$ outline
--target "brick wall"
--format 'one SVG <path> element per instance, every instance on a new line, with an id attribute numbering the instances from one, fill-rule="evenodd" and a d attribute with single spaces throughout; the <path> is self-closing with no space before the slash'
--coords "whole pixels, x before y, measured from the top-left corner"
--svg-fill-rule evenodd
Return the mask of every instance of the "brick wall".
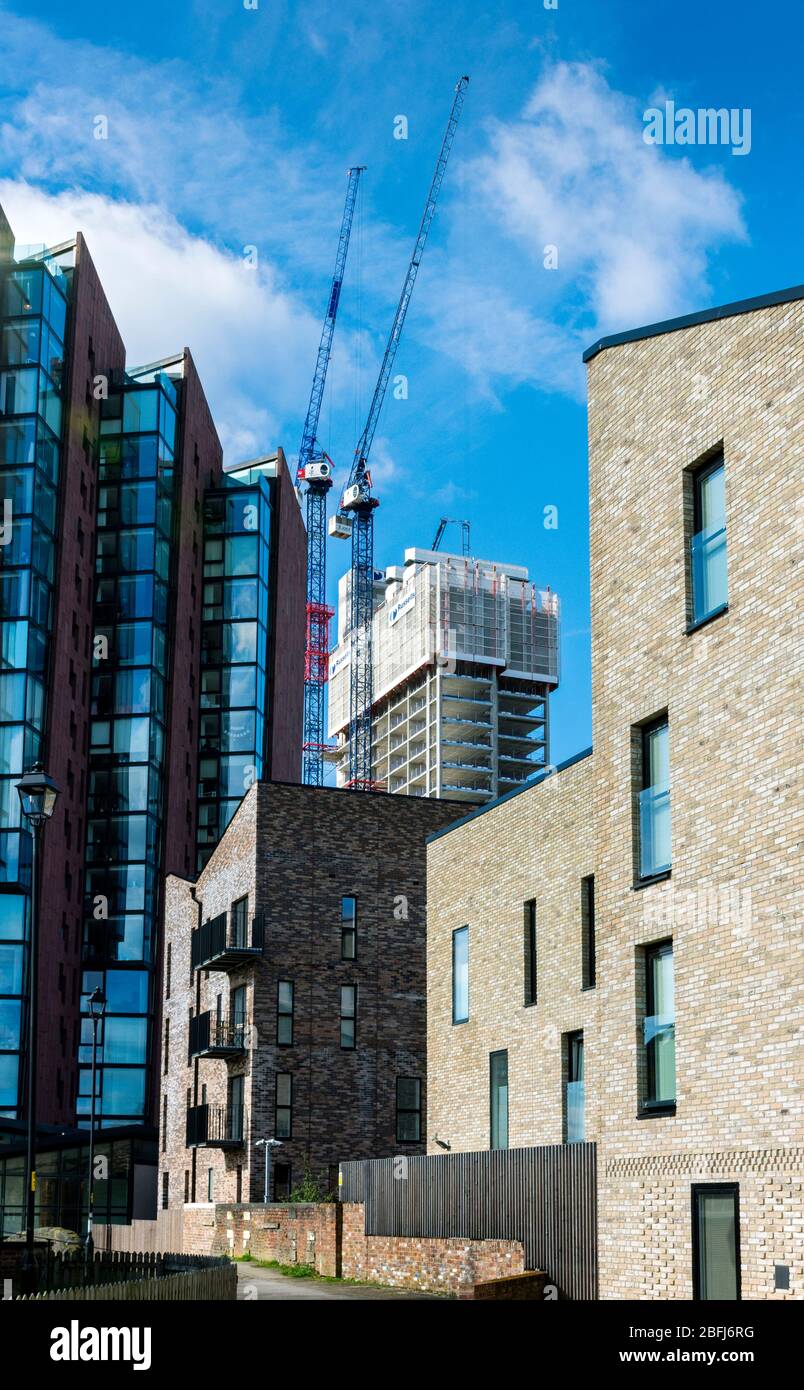
<path id="1" fill-rule="evenodd" d="M 342 1277 L 392 1286 L 455 1294 L 482 1281 L 524 1273 L 524 1249 L 520 1242 L 499 1240 L 470 1240 L 463 1238 L 432 1238 L 389 1236 L 366 1236 L 364 1232 L 364 1206 L 356 1204 L 343 1204 Z"/>
<path id="2" fill-rule="evenodd" d="M 691 1186 L 695 1181 L 739 1183 L 742 1298 L 800 1299 L 804 1285 L 802 1250 L 801 939 L 802 886 L 791 871 L 804 826 L 794 795 L 800 740 L 795 652 L 802 630 L 792 578 L 796 543 L 796 476 L 803 449 L 798 383 L 804 366 L 804 303 L 794 302 L 607 349 L 591 361 L 589 407 L 594 755 L 436 839 L 428 848 L 428 1032 L 429 1146 L 440 1136 L 458 1150 L 489 1145 L 489 1051 L 509 1049 L 510 1144 L 547 1144 L 562 1140 L 563 1034 L 582 1028 L 585 1041 L 586 1138 L 598 1141 L 600 1296 L 623 1299 L 692 1297 Z M 729 611 L 688 635 L 689 470 L 721 444 L 725 459 L 729 586 Z M 671 878 L 634 890 L 634 726 L 666 710 L 669 716 L 673 858 Z M 639 1119 L 642 993 L 640 961 L 646 944 L 674 939 L 677 1112 Z M 453 929 L 470 926 L 470 1022 L 452 1025 L 450 946 Z M 581 971 L 581 876 L 595 874 L 597 986 L 584 992 Z M 524 1008 L 523 901 L 537 899 L 538 1004 Z M 775 1263 L 790 1265 L 790 1292 L 773 1290 Z"/>
<path id="3" fill-rule="evenodd" d="M 291 1164 L 293 1186 L 302 1180 L 307 1168 L 323 1183 L 341 1160 L 424 1152 L 424 1112 L 421 1142 L 396 1143 L 396 1080 L 399 1075 L 420 1077 L 424 1102 L 426 1022 L 425 989 L 425 836 L 455 819 L 455 806 L 438 800 L 358 795 L 334 789 L 262 782 L 251 788 L 196 884 L 171 876 L 166 887 L 165 935 L 171 951 L 171 992 L 164 1002 L 164 1023 L 169 1022 L 169 1060 L 161 1081 L 168 1108 L 160 1139 L 160 1169 L 169 1174 L 169 1202 L 197 1201 L 259 1201 L 263 1191 L 263 1155 L 254 1142 L 276 1134 L 276 1072 L 289 1072 L 293 1079 L 293 1124 L 274 1160 Z M 190 971 L 191 930 L 248 894 L 249 914 L 260 913 L 265 921 L 265 951 L 258 960 L 230 973 Z M 192 1103 L 225 1104 L 229 1080 L 244 1075 L 248 1143 L 234 1150 L 184 1147 L 188 1091 Z M 219 994 L 223 1019 L 228 1016 L 231 991 L 247 986 L 247 1049 L 237 1060 L 188 1060 L 189 1014 L 214 1009 Z M 340 1048 L 339 996 L 341 984 L 357 986 L 357 1046 Z M 291 980 L 295 988 L 293 1045 L 277 1044 L 278 980 Z M 358 897 L 356 959 L 341 959 L 341 898 L 346 894 Z"/>

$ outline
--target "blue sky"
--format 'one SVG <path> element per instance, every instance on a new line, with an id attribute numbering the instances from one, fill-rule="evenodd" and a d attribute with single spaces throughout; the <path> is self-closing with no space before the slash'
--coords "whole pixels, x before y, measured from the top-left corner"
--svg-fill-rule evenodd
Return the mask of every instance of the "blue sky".
<path id="1" fill-rule="evenodd" d="M 320 435 L 344 478 L 365 413 L 458 76 L 472 77 L 463 117 L 395 369 L 409 380 L 408 400 L 389 399 L 375 443 L 372 471 L 381 502 L 375 529 L 377 564 L 397 563 L 406 545 L 429 545 L 441 515 L 470 518 L 476 554 L 528 565 L 536 583 L 557 589 L 563 605 L 562 685 L 553 705 L 553 760 L 560 761 L 590 742 L 586 425 L 581 350 L 601 334 L 801 282 L 803 121 L 790 70 L 804 38 L 801 7 L 794 1 L 682 0 L 655 6 L 640 0 L 472 3 L 332 1 L 194 0 L 111 6 L 104 0 L 28 5 L 0 2 L 0 196 L 21 242 L 54 242 L 84 230 L 135 364 L 189 345 L 198 361 L 229 461 L 282 445 L 291 457 L 298 447 L 350 163 L 367 164 Z M 668 100 L 685 107 L 751 108 L 751 150 L 741 157 L 724 146 L 646 146 L 642 112 Z M 331 588 L 348 562 L 347 549 L 333 542 L 329 557 Z M 408 118 L 408 140 L 393 139 L 397 115 Z M 558 269 L 544 267 L 544 246 L 558 247 Z M 542 525 L 547 506 L 559 508 L 557 530 Z M 108 120 L 108 140 L 94 139 L 98 115 Z M 248 267 L 244 247 L 257 247 L 258 266 Z"/>

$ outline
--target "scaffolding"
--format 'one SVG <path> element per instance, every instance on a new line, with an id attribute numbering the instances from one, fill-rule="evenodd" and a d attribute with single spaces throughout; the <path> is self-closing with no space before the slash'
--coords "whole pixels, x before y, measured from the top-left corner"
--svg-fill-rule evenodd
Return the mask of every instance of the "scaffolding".
<path id="1" fill-rule="evenodd" d="M 411 550 L 406 553 L 406 565 L 376 576 L 372 639 L 373 681 L 373 778 L 377 785 L 393 792 L 481 802 L 521 784 L 549 760 L 548 697 L 559 681 L 559 608 L 557 594 L 536 589 L 522 568 L 440 553 Z M 329 734 L 338 740 L 335 756 L 339 784 L 348 778 L 350 636 L 342 619 L 330 664 Z M 348 601 L 348 587 L 341 583 L 340 602 Z"/>

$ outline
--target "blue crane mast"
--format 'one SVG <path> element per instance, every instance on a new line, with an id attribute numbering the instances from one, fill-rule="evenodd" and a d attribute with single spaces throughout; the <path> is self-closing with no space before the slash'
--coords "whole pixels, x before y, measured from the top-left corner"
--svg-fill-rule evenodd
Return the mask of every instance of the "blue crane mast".
<path id="1" fill-rule="evenodd" d="M 366 423 L 356 448 L 348 483 L 342 496 L 337 521 L 342 529 L 333 529 L 333 534 L 347 535 L 351 531 L 352 546 L 350 612 L 351 649 L 350 686 L 349 774 L 347 786 L 354 790 L 372 790 L 372 714 L 373 692 L 372 663 L 373 569 L 373 518 L 380 499 L 372 495 L 371 477 L 367 465 L 410 301 L 435 210 L 470 78 L 463 76 L 456 85 L 453 103 L 411 258 L 394 318 Z"/>
<path id="2" fill-rule="evenodd" d="M 299 450 L 297 481 L 306 485 L 307 571 L 306 637 L 302 781 L 308 785 L 321 785 L 323 781 L 324 719 L 324 694 L 328 676 L 329 652 L 329 623 L 334 610 L 326 604 L 326 508 L 327 494 L 332 485 L 332 463 L 317 443 L 317 434 L 360 177 L 366 166 L 355 166 L 349 169 L 346 197 L 331 288 L 319 345 L 311 393 Z"/>

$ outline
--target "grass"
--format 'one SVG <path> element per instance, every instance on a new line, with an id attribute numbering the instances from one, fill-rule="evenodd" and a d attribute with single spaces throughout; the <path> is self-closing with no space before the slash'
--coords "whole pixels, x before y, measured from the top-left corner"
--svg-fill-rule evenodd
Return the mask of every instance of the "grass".
<path id="1" fill-rule="evenodd" d="M 287 1277 L 307 1279 L 341 1285 L 382 1288 L 388 1287 L 374 1282 L 319 1274 L 311 1264 L 286 1264 L 273 1260 L 255 1260 L 249 1253 L 243 1256 L 234 1257 L 239 1262 L 249 1262 L 258 1268 L 264 1268 L 273 1270 Z"/>

